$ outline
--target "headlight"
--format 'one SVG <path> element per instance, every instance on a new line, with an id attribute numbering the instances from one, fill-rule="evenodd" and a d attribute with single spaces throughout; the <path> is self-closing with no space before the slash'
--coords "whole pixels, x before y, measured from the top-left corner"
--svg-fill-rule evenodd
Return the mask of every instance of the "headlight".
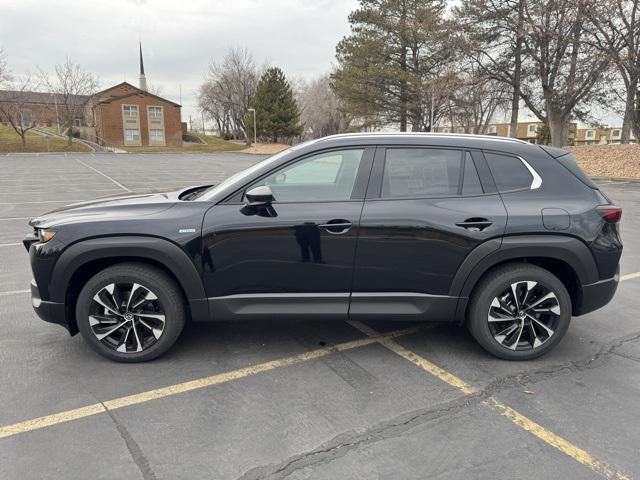
<path id="1" fill-rule="evenodd" d="M 38 234 L 38 238 L 41 243 L 45 243 L 51 240 L 55 236 L 56 232 L 52 230 L 43 229 L 39 229 L 37 230 Z"/>

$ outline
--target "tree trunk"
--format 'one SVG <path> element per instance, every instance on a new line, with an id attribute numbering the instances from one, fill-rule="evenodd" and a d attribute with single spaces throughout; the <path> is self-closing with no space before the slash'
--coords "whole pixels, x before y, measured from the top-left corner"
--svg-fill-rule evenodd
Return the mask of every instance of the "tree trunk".
<path id="1" fill-rule="evenodd" d="M 511 114 L 509 134 L 510 138 L 517 138 L 517 128 L 519 113 L 519 107 L 521 88 L 522 54 L 524 35 L 523 28 L 523 16 L 524 0 L 520 0 L 518 4 L 518 23 L 516 29 L 516 40 L 514 52 L 513 92 L 511 106 Z"/>
<path id="2" fill-rule="evenodd" d="M 622 127 L 620 144 L 626 144 L 630 143 L 630 137 L 632 125 L 635 116 L 637 85 L 638 81 L 637 80 L 630 82 L 627 88 L 627 92 L 625 106 L 625 110 Z"/>
<path id="3" fill-rule="evenodd" d="M 559 114 L 550 110 L 548 113 L 548 126 L 551 138 L 551 145 L 560 148 L 567 144 L 569 129 L 568 122 Z"/>
<path id="4" fill-rule="evenodd" d="M 26 136 L 25 132 L 21 132 L 20 135 L 23 149 L 26 148 Z"/>
<path id="5" fill-rule="evenodd" d="M 407 82 L 406 78 L 407 68 L 407 53 L 406 30 L 406 6 L 403 2 L 400 20 L 400 47 L 401 51 L 400 60 L 400 69 L 402 73 L 402 77 L 400 80 L 400 110 L 399 114 L 400 124 L 400 132 L 407 132 L 408 101 L 407 94 Z"/>

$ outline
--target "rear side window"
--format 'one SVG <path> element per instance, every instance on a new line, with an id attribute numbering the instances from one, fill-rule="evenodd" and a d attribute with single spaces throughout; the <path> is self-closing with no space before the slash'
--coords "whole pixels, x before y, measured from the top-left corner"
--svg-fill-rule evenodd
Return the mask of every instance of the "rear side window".
<path id="1" fill-rule="evenodd" d="M 500 192 L 503 192 L 530 188 L 533 181 L 533 177 L 520 159 L 516 157 L 489 152 L 485 152 L 484 154 L 493 176 L 497 187 Z"/>
<path id="2" fill-rule="evenodd" d="M 430 197 L 458 195 L 461 178 L 462 162 L 462 152 L 455 150 L 416 148 L 407 149 L 399 148 L 387 148 L 381 197 Z"/>

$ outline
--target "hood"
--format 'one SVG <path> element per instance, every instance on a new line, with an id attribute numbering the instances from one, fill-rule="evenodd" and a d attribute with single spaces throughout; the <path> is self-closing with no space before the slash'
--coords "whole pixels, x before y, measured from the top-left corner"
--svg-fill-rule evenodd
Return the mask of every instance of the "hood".
<path id="1" fill-rule="evenodd" d="M 47 228 L 72 223 L 88 221 L 101 221 L 137 217 L 155 214 L 170 208 L 182 198 L 188 197 L 193 193 L 209 186 L 193 186 L 175 191 L 159 193 L 135 194 L 125 194 L 100 198 L 88 201 L 74 203 L 33 218 L 29 223 L 32 227 Z"/>

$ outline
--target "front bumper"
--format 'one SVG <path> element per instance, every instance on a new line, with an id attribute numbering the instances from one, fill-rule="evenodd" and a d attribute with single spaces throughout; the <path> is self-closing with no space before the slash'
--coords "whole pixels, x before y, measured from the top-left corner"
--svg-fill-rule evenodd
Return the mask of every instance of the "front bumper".
<path id="1" fill-rule="evenodd" d="M 69 331 L 69 326 L 66 317 L 66 311 L 64 303 L 60 303 L 42 300 L 40 296 L 39 290 L 35 280 L 32 280 L 30 285 L 31 293 L 31 300 L 34 310 L 39 317 L 46 322 L 58 324 L 63 326 Z"/>
<path id="2" fill-rule="evenodd" d="M 613 297 L 617 289 L 619 281 L 619 265 L 613 278 L 602 280 L 589 285 L 583 285 L 581 297 L 573 313 L 574 316 L 584 315 L 600 308 L 608 304 Z"/>

